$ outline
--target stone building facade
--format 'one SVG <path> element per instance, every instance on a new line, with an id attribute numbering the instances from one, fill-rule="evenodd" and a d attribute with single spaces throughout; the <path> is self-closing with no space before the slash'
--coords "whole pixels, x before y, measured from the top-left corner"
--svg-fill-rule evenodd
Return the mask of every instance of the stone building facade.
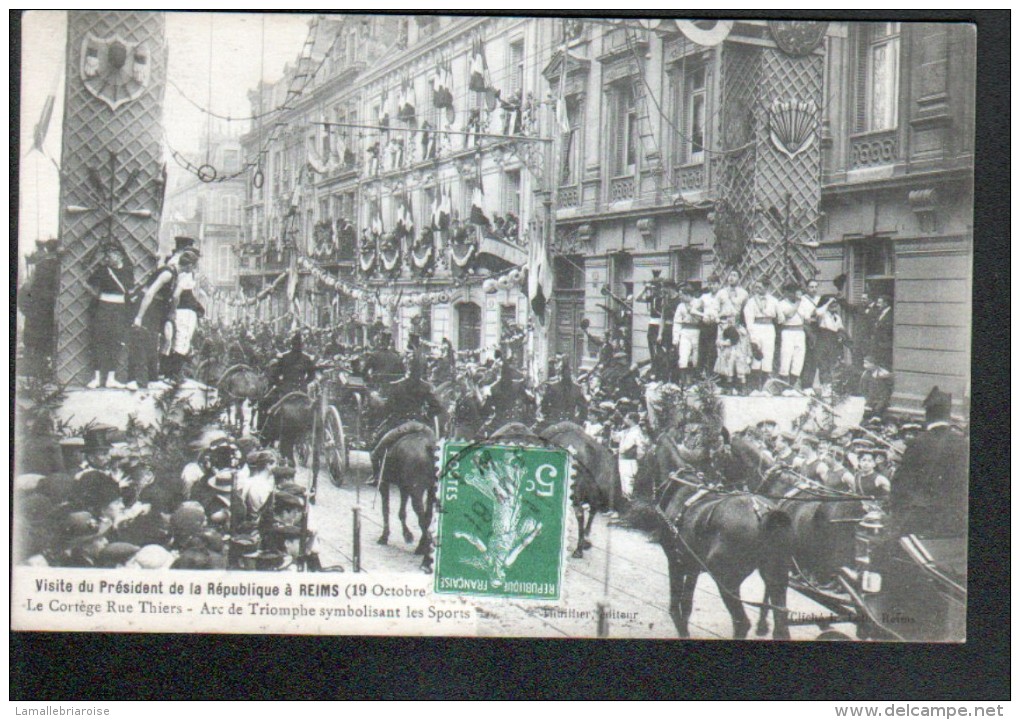
<path id="1" fill-rule="evenodd" d="M 245 137 L 249 153 L 261 147 L 266 183 L 249 197 L 246 243 L 259 270 L 241 281 L 264 286 L 293 262 L 290 251 L 313 257 L 332 277 L 364 290 L 356 302 L 304 274 L 296 291 L 308 322 L 336 321 L 341 304 L 364 326 L 379 319 L 393 328 L 399 346 L 406 342 L 413 321 L 435 341 L 448 336 L 458 349 L 493 348 L 508 320 L 527 325 L 528 299 L 514 285 L 483 283 L 527 262 L 528 244 L 548 229 L 542 205 L 554 198 L 552 318 L 545 349 L 572 357 L 575 367 L 590 365 L 613 313 L 630 303 L 629 330 L 634 361 L 646 360 L 647 306 L 635 301 L 655 272 L 677 280 L 700 280 L 735 267 L 745 281 L 759 277 L 772 287 L 816 277 L 828 293 L 836 276 L 846 275 L 849 298 L 883 293 L 893 299 L 895 409 L 913 412 L 936 383 L 965 411 L 969 382 L 975 32 L 971 26 L 930 23 L 839 23 L 628 21 L 596 19 L 328 16 L 312 48 L 276 88 L 262 88 L 278 104 L 323 56 L 327 58 L 311 85 L 293 97 L 279 119 L 288 126 L 267 146 L 265 126 Z M 469 231 L 421 236 L 441 200 Z M 471 79 L 480 43 L 486 62 L 487 89 L 501 92 L 496 102 Z M 450 90 L 452 113 L 434 103 L 437 76 Z M 435 261 L 424 271 L 412 257 L 430 244 Z M 422 128 L 450 130 L 429 151 Z M 490 226 L 470 225 L 472 202 L 480 206 Z M 409 207 L 415 231 L 394 238 Z M 370 302 L 397 295 L 404 304 Z M 508 237 L 505 219 L 511 213 L 517 219 Z M 410 96 L 414 119 L 402 108 Z"/>

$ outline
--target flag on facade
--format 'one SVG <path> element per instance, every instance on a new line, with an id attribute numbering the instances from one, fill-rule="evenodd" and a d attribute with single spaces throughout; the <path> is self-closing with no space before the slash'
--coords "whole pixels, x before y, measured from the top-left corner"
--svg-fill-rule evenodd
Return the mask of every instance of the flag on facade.
<path id="1" fill-rule="evenodd" d="M 51 120 L 55 102 L 55 95 L 52 94 L 47 97 L 39 120 L 34 129 L 33 148 L 42 152 L 44 143 L 48 132 L 49 125 Z"/>
<path id="2" fill-rule="evenodd" d="M 482 93 L 491 90 L 491 80 L 485 55 L 483 42 L 480 38 L 472 41 L 472 55 L 470 69 L 469 89 L 475 92 Z"/>
<path id="3" fill-rule="evenodd" d="M 481 175 L 479 174 L 474 182 L 472 190 L 472 200 L 469 219 L 469 223 L 485 227 L 489 227 L 491 223 L 485 213 L 484 204 L 484 189 Z"/>
<path id="4" fill-rule="evenodd" d="M 529 250 L 528 269 L 528 295 L 531 308 L 540 322 L 544 325 L 546 321 L 546 309 L 552 286 L 552 274 L 551 265 L 548 253 L 548 240 L 540 229 L 533 227 L 529 224 L 529 239 L 528 246 Z"/>

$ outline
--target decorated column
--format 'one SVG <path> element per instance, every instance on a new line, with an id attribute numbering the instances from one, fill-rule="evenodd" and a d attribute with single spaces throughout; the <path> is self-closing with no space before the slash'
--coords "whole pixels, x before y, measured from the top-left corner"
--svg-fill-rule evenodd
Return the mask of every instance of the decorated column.
<path id="1" fill-rule="evenodd" d="M 165 15 L 155 12 L 73 12 L 69 12 L 62 152 L 61 207 L 61 234 L 64 250 L 57 315 L 57 376 L 63 382 L 80 382 L 88 365 L 88 300 L 85 281 L 97 260 L 97 248 L 109 239 L 122 245 L 135 269 L 136 281 L 156 265 L 158 246 L 158 228 L 165 183 L 162 147 L 162 112 L 166 70 Z"/>
<path id="2" fill-rule="evenodd" d="M 808 21 L 769 21 L 766 45 L 761 38 L 745 41 L 734 31 L 724 43 L 721 52 L 721 124 L 723 153 L 715 158 L 720 176 L 720 191 L 714 217 L 717 255 L 721 269 L 738 269 L 743 280 L 764 279 L 774 290 L 789 281 L 802 282 L 814 275 L 821 195 L 820 122 L 823 105 L 823 65 L 822 44 L 828 23 Z"/>

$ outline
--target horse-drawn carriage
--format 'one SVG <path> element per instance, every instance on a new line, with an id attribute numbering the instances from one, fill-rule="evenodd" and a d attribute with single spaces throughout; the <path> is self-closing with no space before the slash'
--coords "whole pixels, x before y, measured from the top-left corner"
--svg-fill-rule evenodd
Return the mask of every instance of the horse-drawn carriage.
<path id="1" fill-rule="evenodd" d="M 966 584 L 966 537 L 887 536 L 880 517 L 870 514 L 860 524 L 855 535 L 853 564 L 840 568 L 837 576 L 838 588 L 821 588 L 798 576 L 791 578 L 791 588 L 831 611 L 831 621 L 816 622 L 808 617 L 803 623 L 819 624 L 822 630 L 820 640 L 850 640 L 851 636 L 834 626 L 851 622 L 856 639 L 878 641 L 942 642 L 962 642 L 965 638 L 967 593 Z"/>

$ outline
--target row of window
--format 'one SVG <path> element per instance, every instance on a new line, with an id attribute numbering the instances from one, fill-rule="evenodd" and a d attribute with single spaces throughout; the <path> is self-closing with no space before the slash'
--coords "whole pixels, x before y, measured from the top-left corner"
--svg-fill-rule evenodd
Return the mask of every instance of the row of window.
<path id="1" fill-rule="evenodd" d="M 861 24 L 857 42 L 856 79 L 854 86 L 854 132 L 876 132 L 894 129 L 897 125 L 901 23 Z M 694 165 L 704 163 L 708 139 L 710 112 L 708 95 L 710 64 L 699 56 L 686 56 L 669 70 L 669 111 L 664 118 L 664 135 L 671 138 L 670 150 L 675 165 Z M 607 90 L 607 106 L 611 131 L 607 139 L 611 144 L 608 150 L 613 177 L 633 175 L 642 151 L 640 140 L 642 115 L 660 111 L 658 107 L 647 107 L 640 111 L 635 91 L 642 91 L 640 77 L 634 77 L 611 85 Z M 572 185 L 578 181 L 583 140 L 580 134 L 585 126 L 584 107 L 579 95 L 566 98 L 569 128 L 564 135 L 560 181 L 562 185 Z"/>

